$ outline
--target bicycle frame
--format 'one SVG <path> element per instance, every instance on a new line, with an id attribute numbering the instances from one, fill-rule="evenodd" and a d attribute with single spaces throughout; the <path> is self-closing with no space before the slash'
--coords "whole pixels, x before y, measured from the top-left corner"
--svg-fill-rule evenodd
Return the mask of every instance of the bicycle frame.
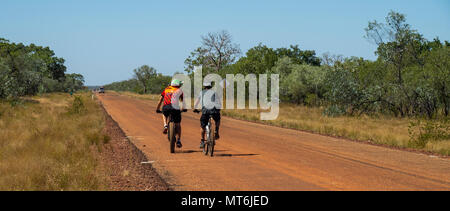
<path id="1" fill-rule="evenodd" d="M 215 139 L 215 129 L 212 128 L 212 116 L 210 116 L 208 122 L 208 123 L 205 128 L 206 138 L 206 142 L 203 149 L 204 154 L 208 156 L 208 152 L 212 158 L 214 153 Z"/>

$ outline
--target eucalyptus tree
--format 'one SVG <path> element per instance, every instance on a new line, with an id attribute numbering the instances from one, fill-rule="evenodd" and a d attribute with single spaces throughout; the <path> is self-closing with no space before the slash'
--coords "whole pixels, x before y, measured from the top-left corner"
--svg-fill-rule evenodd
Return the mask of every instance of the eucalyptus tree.
<path id="1" fill-rule="evenodd" d="M 219 32 L 211 32 L 206 35 L 201 37 L 202 41 L 202 45 L 193 51 L 189 57 L 185 61 L 186 68 L 185 71 L 190 72 L 194 70 L 194 66 L 202 65 L 205 70 L 213 71 L 217 73 L 224 67 L 233 63 L 240 56 L 241 52 L 239 45 L 232 42 L 232 37 L 227 31 L 223 30 Z"/>
<path id="2" fill-rule="evenodd" d="M 143 87 L 144 89 L 144 93 L 145 95 L 148 91 L 150 84 L 151 80 L 157 76 L 156 69 L 147 65 L 144 65 L 134 70 L 133 69 L 135 78 L 138 80 Z"/>

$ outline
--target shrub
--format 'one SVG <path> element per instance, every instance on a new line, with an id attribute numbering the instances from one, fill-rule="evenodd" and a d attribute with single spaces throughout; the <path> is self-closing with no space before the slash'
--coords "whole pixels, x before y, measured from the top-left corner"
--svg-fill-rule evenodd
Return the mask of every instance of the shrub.
<path id="1" fill-rule="evenodd" d="M 306 96 L 305 103 L 308 106 L 318 106 L 320 105 L 320 101 L 319 97 L 315 94 L 309 94 Z"/>
<path id="2" fill-rule="evenodd" d="M 84 104 L 83 99 L 82 100 L 81 96 L 74 96 L 74 99 L 72 105 L 69 107 L 68 112 L 70 114 L 80 114 L 85 113 L 87 109 L 86 108 Z"/>
<path id="3" fill-rule="evenodd" d="M 346 112 L 345 108 L 341 107 L 343 106 L 336 105 L 332 105 L 328 107 L 323 111 L 324 116 L 325 115 L 331 117 L 335 117 L 344 115 Z"/>
<path id="4" fill-rule="evenodd" d="M 289 58 L 282 58 L 276 65 L 272 70 L 272 72 L 280 74 L 281 79 L 280 88 L 280 92 L 282 100 L 295 103 L 300 103 L 308 105 L 317 105 L 318 98 L 322 97 L 325 92 L 324 82 L 326 74 L 326 70 L 325 68 L 307 65 L 292 64 Z"/>
<path id="5" fill-rule="evenodd" d="M 410 137 L 410 141 L 409 143 L 410 147 L 419 148 L 424 148 L 428 142 L 433 141 L 439 141 L 446 140 L 450 139 L 450 123 L 449 118 L 444 118 L 438 121 L 427 120 L 423 121 L 421 120 L 411 121 L 408 130 Z"/>

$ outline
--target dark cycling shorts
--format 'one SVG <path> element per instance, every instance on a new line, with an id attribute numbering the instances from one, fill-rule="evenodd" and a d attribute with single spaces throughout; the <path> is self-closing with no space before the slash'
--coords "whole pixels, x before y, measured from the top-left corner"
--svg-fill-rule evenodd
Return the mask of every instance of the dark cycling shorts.
<path id="1" fill-rule="evenodd" d="M 216 123 L 220 123 L 220 121 L 221 117 L 220 112 L 216 112 L 218 113 L 203 113 L 200 119 L 201 127 L 201 128 L 205 128 L 207 125 L 210 117 L 211 115 L 213 119 Z"/>
<path id="2" fill-rule="evenodd" d="M 163 114 L 166 118 L 170 115 L 172 115 L 172 119 L 174 123 L 180 123 L 181 121 L 181 111 L 173 108 L 171 105 L 164 105 L 162 109 Z"/>

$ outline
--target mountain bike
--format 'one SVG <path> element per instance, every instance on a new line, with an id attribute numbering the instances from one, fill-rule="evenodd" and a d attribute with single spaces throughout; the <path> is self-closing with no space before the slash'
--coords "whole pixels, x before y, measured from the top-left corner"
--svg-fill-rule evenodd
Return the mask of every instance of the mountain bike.
<path id="1" fill-rule="evenodd" d="M 206 138 L 205 143 L 203 146 L 203 152 L 206 156 L 207 155 L 209 154 L 212 158 L 214 155 L 214 150 L 216 138 L 215 129 L 215 121 L 213 121 L 212 115 L 210 115 L 208 121 L 208 123 L 205 128 Z"/>
<path id="2" fill-rule="evenodd" d="M 168 140 L 170 144 L 170 153 L 175 153 L 176 135 L 176 127 L 172 117 L 172 113 L 170 113 L 168 117 L 168 129 L 167 134 Z M 157 113 L 163 113 L 162 111 L 158 110 Z M 180 112 L 186 112 L 187 110 L 185 109 Z"/>
<path id="3" fill-rule="evenodd" d="M 208 122 L 207 126 L 205 127 L 206 137 L 206 142 L 203 149 L 204 154 L 206 155 L 210 154 L 211 158 L 212 157 L 214 153 L 215 139 L 215 123 L 212 119 L 212 116 L 210 116 Z"/>

